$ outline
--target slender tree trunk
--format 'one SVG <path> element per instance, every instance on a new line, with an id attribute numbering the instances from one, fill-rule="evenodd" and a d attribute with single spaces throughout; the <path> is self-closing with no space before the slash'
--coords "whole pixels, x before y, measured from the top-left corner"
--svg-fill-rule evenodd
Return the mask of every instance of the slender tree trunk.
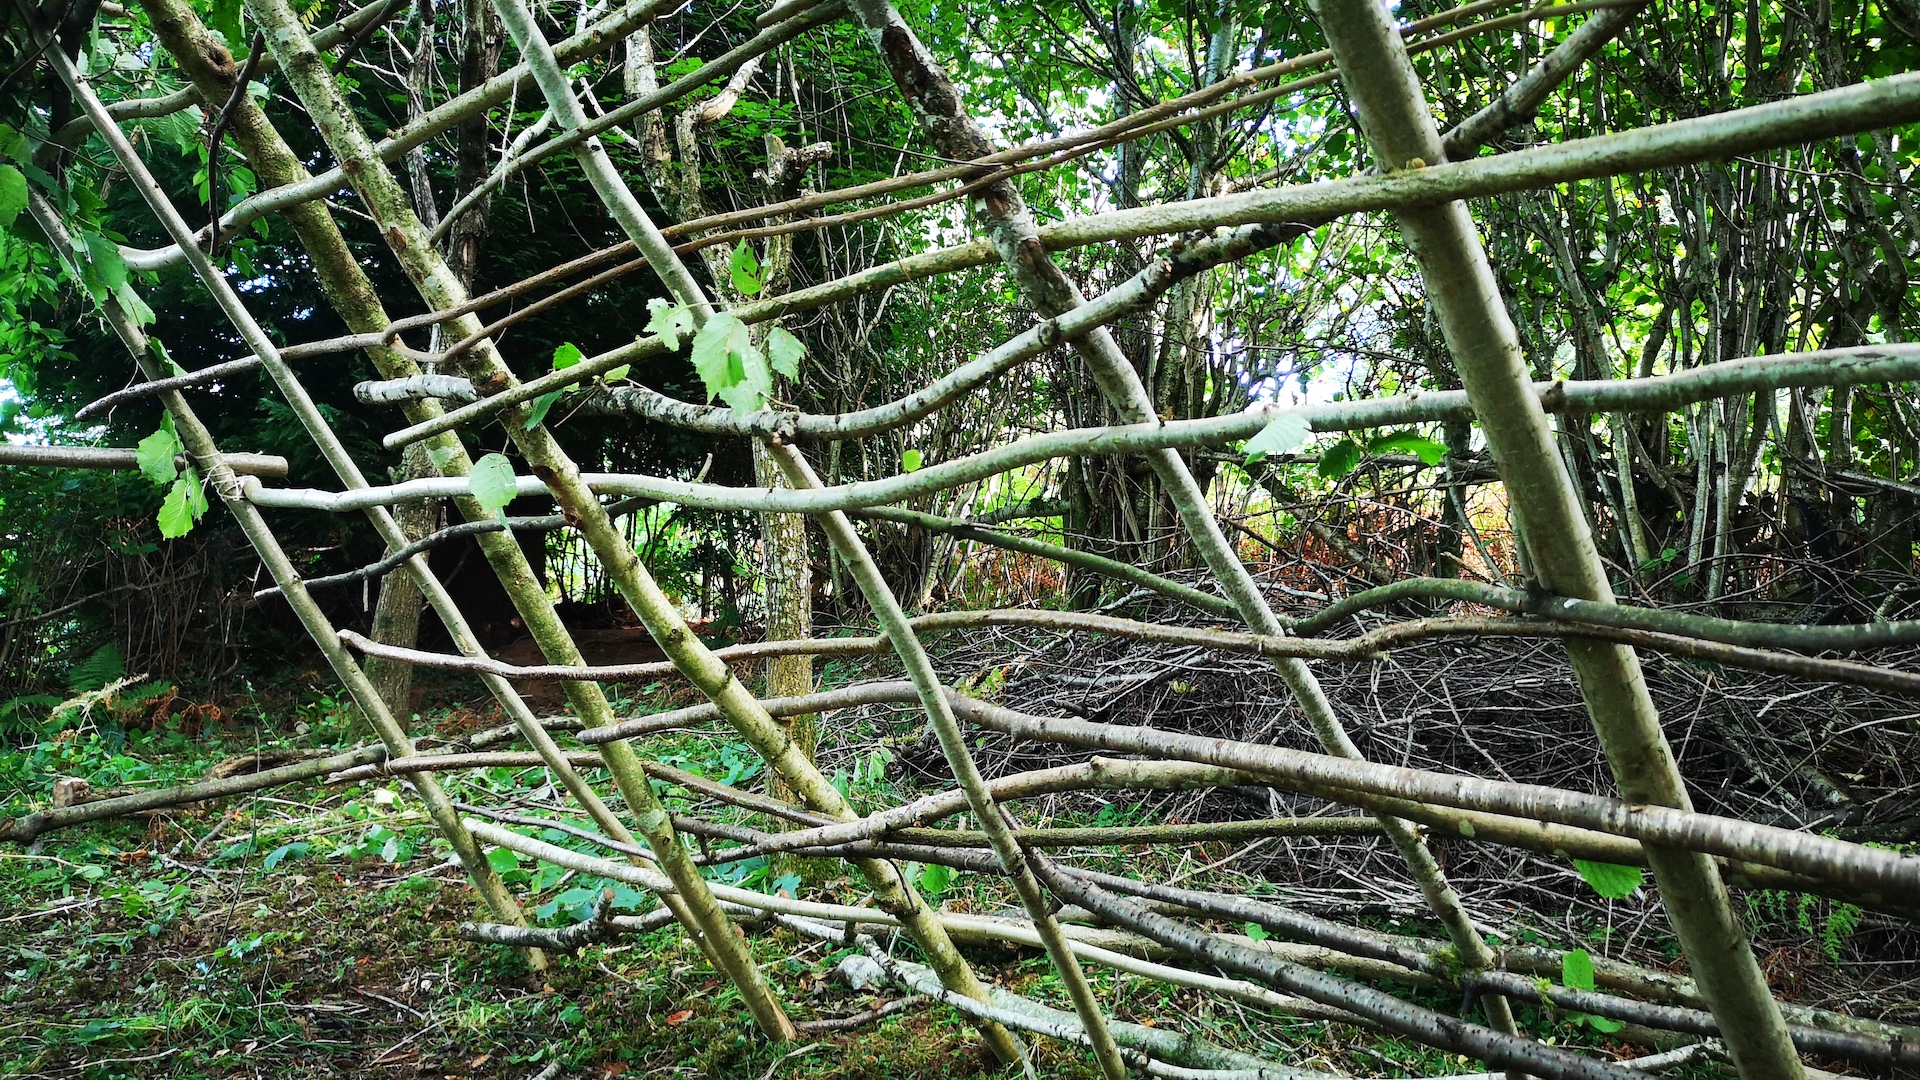
<path id="1" fill-rule="evenodd" d="M 416 582 L 406 573 L 390 573 L 383 577 L 370 634 L 374 641 L 412 649 L 416 643 L 424 599 Z M 405 718 L 411 711 L 413 664 L 374 656 L 363 665 L 370 680 L 396 716 Z M 396 506 L 394 517 L 410 541 L 424 537 L 438 525 L 440 505 L 428 499 Z M 428 444 L 422 441 L 409 447 L 395 476 L 395 481 L 439 474 L 427 458 Z"/>
<path id="2" fill-rule="evenodd" d="M 1557 459 L 1547 418 L 1529 384 L 1513 321 L 1502 302 L 1480 235 L 1464 202 L 1398 212 L 1395 219 L 1419 262 L 1428 297 L 1441 322 L 1510 495 L 1529 527 L 1527 538 L 1543 585 L 1561 594 L 1612 602 L 1612 593 L 1569 477 Z M 1683 850 L 1648 847 L 1647 856 L 1675 931 L 1719 1024 L 1736 1068 L 1751 1080 L 1800 1080 L 1804 1071 L 1712 859 Z M 1439 134 L 1402 42 L 1379 0 L 1315 0 L 1311 5 L 1333 49 L 1343 84 L 1355 106 L 1376 161 L 1385 172 L 1444 159 Z M 1593 724 L 1624 799 L 1685 809 L 1692 805 L 1634 652 L 1627 647 L 1569 640 L 1567 652 Z"/>

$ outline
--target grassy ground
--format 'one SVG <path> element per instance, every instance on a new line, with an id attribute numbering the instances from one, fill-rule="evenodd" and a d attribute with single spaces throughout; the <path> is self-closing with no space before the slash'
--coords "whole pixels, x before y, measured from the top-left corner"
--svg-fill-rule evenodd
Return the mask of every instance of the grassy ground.
<path id="1" fill-rule="evenodd" d="M 855 1031 L 812 1034 L 780 1047 L 758 1037 L 734 994 L 673 927 L 567 957 L 537 974 L 512 950 L 460 940 L 454 928 L 480 911 L 463 874 L 397 783 L 349 787 L 293 786 L 242 800 L 54 833 L 31 851 L 0 848 L 0 1077 L 104 1078 L 673 1076 L 878 1078 L 908 1080 L 1004 1075 L 951 1010 L 922 1005 Z M 262 725 L 261 716 L 298 716 L 290 741 L 307 746 L 344 746 L 357 738 L 346 708 L 312 692 L 296 701 L 258 701 L 213 720 L 171 707 L 165 717 L 116 714 L 111 701 L 61 719 L 55 733 L 18 751 L 0 751 L 0 814 L 42 804 L 54 776 L 83 776 L 99 788 L 164 784 L 199 777 L 214 760 L 258 749 L 286 725 Z M 1480 1066 L 1355 1030 L 1313 1025 L 1090 970 L 1103 999 L 1117 1018 L 1193 1032 L 1278 1061 L 1352 1075 L 1417 1076 L 1472 1071 Z M 751 935 L 751 949 L 796 1021 L 844 1017 L 876 1006 L 899 991 L 853 992 L 833 971 L 847 950 L 769 929 Z M 609 883 L 494 851 L 495 864 L 541 923 L 570 924 Z M 728 738 L 693 736 L 648 744 L 650 754 L 730 784 L 756 785 L 758 760 Z M 456 799 L 545 811 L 559 802 L 540 769 L 496 769 L 448 778 Z M 856 802 L 902 799 L 889 776 L 884 732 L 839 745 L 828 767 Z M 1064 1009 L 1065 1001 L 1043 958 L 988 950 L 973 955 L 979 970 L 1002 986 Z M 996 882 L 965 874 L 953 880 L 907 865 L 931 896 L 958 910 L 991 910 L 1009 903 Z M 751 889 L 794 888 L 793 867 L 749 860 L 714 875 Z M 806 896 L 857 904 L 865 896 L 831 864 L 807 864 Z M 450 737 L 496 721 L 457 704 L 436 709 L 418 728 Z M 1035 1057 L 1045 1076 L 1096 1076 L 1083 1053 L 1042 1042 Z M 1590 1042 L 1592 1032 L 1528 1013 L 1534 1031 Z M 653 901 L 620 886 L 620 903 L 637 911 Z M 1112 863 L 1154 877 L 1137 852 Z M 550 830 L 544 839 L 585 848 L 584 842 Z M 1231 850 L 1187 852 L 1210 862 Z"/>

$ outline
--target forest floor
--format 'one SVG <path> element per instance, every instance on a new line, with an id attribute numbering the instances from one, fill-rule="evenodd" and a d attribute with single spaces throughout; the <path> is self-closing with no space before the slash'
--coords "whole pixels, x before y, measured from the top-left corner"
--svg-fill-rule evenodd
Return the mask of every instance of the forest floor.
<path id="1" fill-rule="evenodd" d="M 538 974 L 514 951 L 457 937 L 459 922 L 483 917 L 465 876 L 397 781 L 285 787 L 229 802 L 56 832 L 30 850 L 0 850 L 0 1076 L 73 1080 L 338 1076 L 558 1078 L 657 1076 L 884 1078 L 891 1080 L 1004 1076 L 952 1010 L 922 1003 L 851 1030 L 815 1030 L 779 1047 L 758 1036 L 734 994 L 673 927 L 562 957 Z M 338 748 L 363 739 L 348 708 L 321 690 L 298 688 L 219 710 L 177 702 L 138 721 L 97 711 L 19 750 L 0 745 L 0 809 L 11 815 L 42 802 L 52 776 L 85 776 L 98 788 L 150 786 L 198 779 L 214 762 L 274 745 Z M 1480 1065 L 1349 1027 L 1313 1024 L 1089 968 L 1099 994 L 1119 1019 L 1195 1033 L 1272 1060 L 1349 1076 L 1436 1076 L 1479 1071 Z M 901 996 L 896 988 L 854 992 L 834 970 L 850 951 L 767 926 L 749 934 L 751 949 L 797 1022 L 846 1018 Z M 857 804 L 899 801 L 915 789 L 915 723 L 840 726 L 822 749 L 822 762 Z M 1766 947 L 1771 974 L 1792 954 L 1796 998 L 1890 1007 L 1912 995 L 1904 960 L 1885 972 L 1874 1002 L 1832 999 L 1824 988 L 1865 986 L 1820 949 L 1818 920 Z M 1635 951 L 1641 962 L 1663 964 L 1671 949 L 1644 926 L 1617 941 L 1614 909 L 1585 904 L 1510 923 L 1529 942 Z M 495 851 L 496 865 L 543 926 L 573 923 L 607 884 Z M 696 732 L 649 739 L 648 754 L 728 784 L 758 787 L 758 759 L 731 738 Z M 1110 868 L 1163 879 L 1252 873 L 1234 844 L 1115 854 Z M 456 799 L 550 810 L 558 801 L 542 769 L 490 769 L 448 778 Z M 971 952 L 983 975 L 1005 988 L 1064 1009 L 1066 1000 L 1044 957 L 985 948 Z M 981 874 L 931 878 L 909 863 L 926 893 L 952 910 L 994 911 L 1010 899 Z M 451 693 L 435 691 L 417 730 L 450 738 L 499 722 Z M 1169 815 L 1202 820 L 1204 808 L 1049 808 L 1050 824 L 1137 823 Z M 1528 1030 L 1624 1057 L 1641 1053 L 1560 1017 L 1524 1010 Z M 807 897 L 857 904 L 866 897 L 831 864 L 805 864 Z M 1097 1076 L 1085 1054 L 1041 1039 L 1034 1049 L 1043 1076 Z M 724 872 L 729 883 L 765 890 L 792 888 L 788 867 L 746 861 Z M 1355 916 L 1377 928 L 1419 933 L 1419 921 L 1378 903 Z M 652 901 L 621 886 L 619 903 L 637 911 Z M 1668 1076 L 1713 1076 L 1704 1062 Z M 1363 860 L 1346 863 L 1378 891 Z M 1458 1001 L 1425 1002 L 1450 1012 Z"/>
<path id="2" fill-rule="evenodd" d="M 0 1077 L 675 1076 L 890 1078 L 989 1076 L 997 1071 L 950 1010 L 918 1006 L 854 1031 L 823 1032 L 781 1047 L 760 1038 L 732 992 L 673 926 L 613 945 L 594 945 L 533 973 L 519 952 L 470 942 L 454 933 L 461 920 L 484 917 L 459 865 L 449 862 L 418 809 L 390 797 L 393 786 L 280 788 L 250 799 L 163 814 L 144 821 L 102 823 L 50 835 L 34 851 L 0 850 Z M 833 966 L 846 950 L 769 928 L 751 935 L 752 950 L 795 1020 L 845 1017 L 885 1002 L 888 992 L 854 993 L 835 975 Z M 190 779 L 224 754 L 254 748 L 250 732 L 192 739 L 190 752 L 150 769 L 158 750 L 189 748 L 176 738 L 101 739 L 100 729 L 60 741 L 69 759 L 59 764 L 64 775 L 111 772 L 150 782 Z M 996 965 L 1003 984 L 1046 997 L 1045 962 L 1002 955 Z M 1039 1049 L 1051 1075 L 1082 1076 L 1078 1057 Z M 527 870 L 509 870 L 521 887 L 564 898 L 567 880 L 531 882 Z M 563 926 L 573 919 L 556 899 L 536 913 Z"/>

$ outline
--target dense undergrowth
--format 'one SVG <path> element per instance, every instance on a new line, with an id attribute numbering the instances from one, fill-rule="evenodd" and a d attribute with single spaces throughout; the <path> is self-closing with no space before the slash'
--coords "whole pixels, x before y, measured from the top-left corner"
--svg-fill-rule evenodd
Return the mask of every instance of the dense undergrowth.
<path id="1" fill-rule="evenodd" d="M 316 784 L 277 789 L 249 799 L 53 833 L 34 849 L 0 854 L 0 887 L 14 900 L 0 917 L 0 1074 L 70 1078 L 372 1075 L 497 1076 L 956 1077 L 999 1074 L 963 1022 L 944 1007 L 922 1003 L 856 1029 L 805 1032 L 797 1043 L 776 1048 L 757 1036 L 736 995 L 673 927 L 585 950 L 536 975 L 514 951 L 459 939 L 458 923 L 483 916 L 458 866 L 396 781 L 329 788 Z M 350 708 L 296 680 L 211 711 L 186 702 L 161 717 L 117 711 L 110 695 L 69 711 L 61 730 L 1 758 L 9 815 L 44 803 L 54 777 L 80 777 L 101 790 L 193 780 L 226 758 L 280 748 L 337 748 L 357 740 Z M 1095 968 L 1094 983 L 1118 1019 L 1194 1032 L 1275 1060 L 1354 1076 L 1433 1076 L 1476 1071 L 1482 1066 L 1357 1029 L 1290 1018 Z M 1769 974 L 1784 997 L 1859 1009 L 1829 992 L 1842 987 L 1879 996 L 1864 1011 L 1890 1019 L 1911 1019 L 1913 965 L 1859 909 L 1761 894 L 1747 898 Z M 1338 909 L 1376 929 L 1432 934 L 1415 908 L 1387 903 L 1358 908 L 1336 873 L 1295 880 L 1272 872 L 1275 858 L 1316 865 L 1311 840 L 1277 841 L 1256 854 L 1241 844 L 1070 853 L 1077 864 Z M 1508 939 L 1670 968 L 1677 952 L 1645 894 L 1621 903 L 1519 904 L 1492 896 Z M 919 726 L 910 716 L 861 712 L 827 727 L 822 764 L 859 806 L 901 801 L 935 783 L 913 766 Z M 849 1017 L 901 995 L 898 989 L 853 990 L 835 972 L 849 948 L 810 941 L 771 924 L 750 930 L 751 950 L 799 1022 Z M 495 850 L 496 863 L 542 924 L 561 927 L 585 916 L 605 883 Z M 755 860 L 711 869 L 719 881 L 849 903 L 865 899 L 836 863 Z M 760 762 L 730 736 L 701 730 L 658 737 L 646 747 L 657 758 L 731 785 L 758 787 Z M 540 769 L 494 769 L 450 776 L 454 797 L 524 813 L 555 813 L 561 800 Z M 1082 798 L 1026 808 L 1033 823 L 1109 825 L 1179 818 L 1204 807 L 1141 807 Z M 1040 955 L 982 946 L 968 951 L 1001 986 L 1065 1008 L 1056 978 Z M 924 891 L 952 911 L 1006 911 L 1013 899 L 999 880 L 908 865 Z M 1589 1018 L 1528 1007 L 1520 1016 L 1530 1032 L 1628 1057 L 1644 1052 Z M 449 741 L 498 719 L 462 699 L 459 683 L 435 683 L 416 731 Z M 1048 1076 L 1096 1075 L 1081 1052 L 1042 1042 L 1038 1060 Z M 624 708 L 659 708 L 675 696 L 651 685 Z M 616 884 L 616 905 L 637 912 L 654 901 Z M 1443 1011 L 1459 1007 L 1440 993 L 1400 987 Z M 582 840 L 549 829 L 544 840 L 591 850 Z M 676 809 L 693 809 L 684 792 L 662 789 Z M 836 665 L 828 681 L 856 674 Z"/>

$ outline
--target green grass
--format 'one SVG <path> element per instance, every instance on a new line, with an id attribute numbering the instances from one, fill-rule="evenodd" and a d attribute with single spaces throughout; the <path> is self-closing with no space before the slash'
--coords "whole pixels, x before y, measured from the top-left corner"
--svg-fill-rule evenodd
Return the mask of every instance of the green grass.
<path id="1" fill-rule="evenodd" d="M 392 783 L 332 789 L 316 784 L 272 790 L 254 798 L 50 834 L 34 852 L 0 849 L 0 887 L 12 902 L 0 908 L 0 1075 L 90 1080 L 113 1077 L 532 1076 L 558 1061 L 564 1076 L 844 1077 L 907 1080 L 1011 1075 L 987 1059 L 965 1022 L 945 1007 L 918 1007 L 859 1031 L 804 1035 L 797 1043 L 773 1047 L 757 1034 L 736 995 L 674 928 L 557 958 L 550 971 L 533 973 L 515 951 L 459 940 L 454 927 L 482 915 L 467 881 L 421 813 Z M 1433 1075 L 1478 1070 L 1479 1064 L 1366 1032 L 1302 1022 L 1098 968 L 1087 973 L 1116 1018 L 1194 1033 L 1278 1061 L 1352 1075 Z M 0 783 L 10 815 L 42 802 L 56 775 L 81 776 L 100 786 L 165 784 L 198 777 L 211 762 L 273 741 L 245 723 L 190 734 L 168 720 L 153 732 L 126 729 L 102 713 L 0 758 Z M 752 931 L 749 947 L 795 1020 L 848 1016 L 898 993 L 854 994 L 833 972 L 846 950 L 770 928 Z M 918 727 L 907 719 L 898 729 L 836 730 L 822 763 L 859 806 L 911 798 L 889 774 L 884 747 Z M 607 883 L 497 851 L 495 864 L 535 918 L 554 926 L 570 924 Z M 649 740 L 648 753 L 717 780 L 756 786 L 759 763 L 729 736 L 696 733 Z M 982 948 L 970 955 L 985 978 L 1060 1009 L 1068 1007 L 1056 975 L 1040 955 Z M 1229 844 L 1196 849 L 1076 854 L 1078 864 L 1164 880 L 1195 862 L 1224 860 Z M 491 769 L 446 778 L 454 797 L 479 804 L 540 796 L 542 769 Z M 349 710 L 324 693 L 287 704 L 302 743 L 341 746 L 358 739 Z M 997 877 L 956 873 L 932 899 L 958 911 L 989 912 L 1013 907 L 1012 894 Z M 865 897 L 838 862 L 803 860 L 804 896 L 852 904 Z M 716 868 L 713 876 L 750 888 L 793 887 L 788 866 L 757 861 Z M 1034 1050 L 1044 1076 L 1097 1076 L 1084 1052 L 1043 1041 Z M 1108 825 L 1150 820 L 1134 809 L 1092 806 L 1055 816 L 1051 825 Z M 437 710 L 420 727 L 448 734 L 496 722 L 459 707 Z M 1529 1030 L 1590 1043 L 1592 1033 L 1525 1009 Z M 743 823 L 759 822 L 661 789 L 672 808 Z M 1245 889 L 1255 884 L 1223 869 L 1201 884 Z M 1452 1012 L 1457 999 L 1401 989 L 1426 1005 Z M 636 910 L 654 901 L 621 885 L 620 903 Z M 546 840 L 591 851 L 583 840 L 547 831 Z"/>

